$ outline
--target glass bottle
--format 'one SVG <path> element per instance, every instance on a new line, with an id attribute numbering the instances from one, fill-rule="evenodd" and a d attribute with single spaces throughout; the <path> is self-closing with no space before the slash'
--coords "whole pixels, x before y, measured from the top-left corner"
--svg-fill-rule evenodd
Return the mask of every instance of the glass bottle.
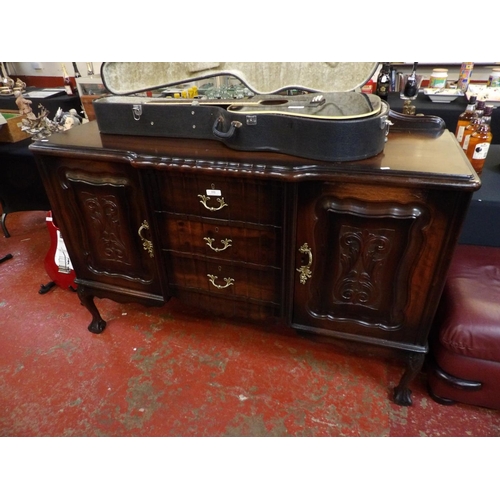
<path id="1" fill-rule="evenodd" d="M 382 68 L 379 74 L 377 80 L 376 93 L 382 100 L 387 100 L 390 88 L 391 82 L 390 67 L 389 63 L 383 63 Z"/>
<path id="2" fill-rule="evenodd" d="M 68 95 L 73 95 L 74 93 L 71 84 L 70 78 L 67 72 L 65 65 L 62 63 L 61 65 L 63 73 L 64 86 L 65 90 Z"/>
<path id="3" fill-rule="evenodd" d="M 466 126 L 470 124 L 474 116 L 475 108 L 476 110 L 476 104 L 477 98 L 474 94 L 470 98 L 466 108 L 464 112 L 459 115 L 455 134 L 457 139 L 459 143 L 462 143 L 464 133 Z"/>
<path id="4" fill-rule="evenodd" d="M 475 171 L 480 175 L 482 172 L 483 168 L 492 139 L 491 127 L 490 127 L 493 109 L 493 106 L 486 106 L 481 122 L 476 131 L 471 134 L 466 154 Z"/>
<path id="5" fill-rule="evenodd" d="M 471 121 L 469 125 L 466 126 L 464 131 L 462 140 L 461 145 L 464 151 L 467 151 L 468 146 L 469 142 L 470 136 L 476 129 L 479 125 L 483 116 L 485 107 L 485 101 L 476 101 L 476 108 L 474 112 L 474 116 Z"/>
<path id="6" fill-rule="evenodd" d="M 404 88 L 404 96 L 408 98 L 414 98 L 418 94 L 419 88 L 416 75 L 417 63 L 418 62 L 414 62 L 413 66 L 412 71 L 408 78 Z"/>
<path id="7" fill-rule="evenodd" d="M 74 71 L 74 77 L 76 78 L 80 78 L 81 76 L 77 65 L 76 62 L 72 62 L 73 67 Z"/>

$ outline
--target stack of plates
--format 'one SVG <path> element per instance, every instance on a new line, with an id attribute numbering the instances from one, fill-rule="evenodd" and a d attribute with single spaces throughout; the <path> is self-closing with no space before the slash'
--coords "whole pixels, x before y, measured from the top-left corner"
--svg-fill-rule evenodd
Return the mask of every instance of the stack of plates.
<path id="1" fill-rule="evenodd" d="M 485 101 L 487 105 L 492 105 L 495 107 L 500 106 L 500 87 L 489 87 L 485 85 L 477 85 L 469 84 L 466 94 L 469 100 L 471 95 L 476 95 L 478 100 Z"/>
<path id="2" fill-rule="evenodd" d="M 454 101 L 458 97 L 464 95 L 462 91 L 458 89 L 442 88 L 430 88 L 424 90 L 424 94 L 428 96 L 433 102 L 448 103 Z"/>

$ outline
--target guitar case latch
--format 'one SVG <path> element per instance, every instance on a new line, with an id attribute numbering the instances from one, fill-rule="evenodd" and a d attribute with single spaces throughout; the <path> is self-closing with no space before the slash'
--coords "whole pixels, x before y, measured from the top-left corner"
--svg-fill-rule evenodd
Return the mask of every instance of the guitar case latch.
<path id="1" fill-rule="evenodd" d="M 132 108 L 133 117 L 135 121 L 139 121 L 142 114 L 142 105 L 140 104 L 136 104 L 138 105 L 133 105 Z"/>

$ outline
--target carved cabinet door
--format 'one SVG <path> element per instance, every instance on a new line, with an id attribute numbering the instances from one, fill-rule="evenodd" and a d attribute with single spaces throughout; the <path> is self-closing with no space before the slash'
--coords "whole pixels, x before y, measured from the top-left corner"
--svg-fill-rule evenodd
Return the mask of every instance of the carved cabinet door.
<path id="1" fill-rule="evenodd" d="M 425 308 L 425 295 L 432 283 L 433 255 L 429 249 L 430 237 L 429 226 L 432 216 L 423 191 L 402 188 L 340 183 L 311 183 L 302 183 L 299 189 L 298 221 L 296 243 L 293 318 L 293 327 L 321 334 L 343 337 L 363 338 L 370 343 L 418 343 L 422 315 Z M 438 245 L 433 252 L 439 253 Z"/>
<path id="2" fill-rule="evenodd" d="M 55 198 L 53 206 L 65 208 L 55 215 L 68 249 L 77 278 L 77 283 L 140 299 L 149 297 L 153 299 L 161 294 L 154 249 L 151 239 L 147 208 L 140 185 L 139 173 L 126 162 L 79 158 L 43 157 L 41 161 L 42 169 L 56 170 L 48 178 L 51 199 Z"/>

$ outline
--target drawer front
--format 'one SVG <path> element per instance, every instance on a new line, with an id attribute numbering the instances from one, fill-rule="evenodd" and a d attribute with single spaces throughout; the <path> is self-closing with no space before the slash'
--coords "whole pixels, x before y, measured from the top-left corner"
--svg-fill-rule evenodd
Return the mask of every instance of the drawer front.
<path id="1" fill-rule="evenodd" d="M 281 267 L 282 237 L 281 228 L 243 224 L 235 225 L 223 220 L 193 220 L 188 216 L 165 214 L 157 214 L 160 240 L 163 249 L 194 254 L 203 257 L 210 257 L 228 261 L 238 261 L 270 266 Z"/>
<path id="2" fill-rule="evenodd" d="M 274 318 L 281 316 L 281 307 L 277 304 L 266 302 L 259 302 L 250 300 L 243 298 L 233 297 L 229 299 L 225 297 L 193 290 L 183 289 L 175 289 L 175 296 L 180 300 L 186 303 L 216 315 L 231 318 L 245 318 L 257 321 L 274 321 Z"/>
<path id="3" fill-rule="evenodd" d="M 173 289 L 179 288 L 196 290 L 230 299 L 233 298 L 248 299 L 259 302 L 269 302 L 279 304 L 281 293 L 281 269 L 270 267 L 256 266 L 225 262 L 215 259 L 200 259 L 177 254 L 174 252 L 164 251 L 169 283 L 169 287 Z"/>
<path id="4" fill-rule="evenodd" d="M 284 200 L 283 187 L 274 182 L 256 182 L 251 180 L 234 178 L 229 179 L 218 176 L 171 175 L 167 176 L 159 172 L 157 177 L 160 193 L 158 210 L 175 213 L 181 213 L 213 218 L 279 226 L 283 225 L 283 206 Z"/>

